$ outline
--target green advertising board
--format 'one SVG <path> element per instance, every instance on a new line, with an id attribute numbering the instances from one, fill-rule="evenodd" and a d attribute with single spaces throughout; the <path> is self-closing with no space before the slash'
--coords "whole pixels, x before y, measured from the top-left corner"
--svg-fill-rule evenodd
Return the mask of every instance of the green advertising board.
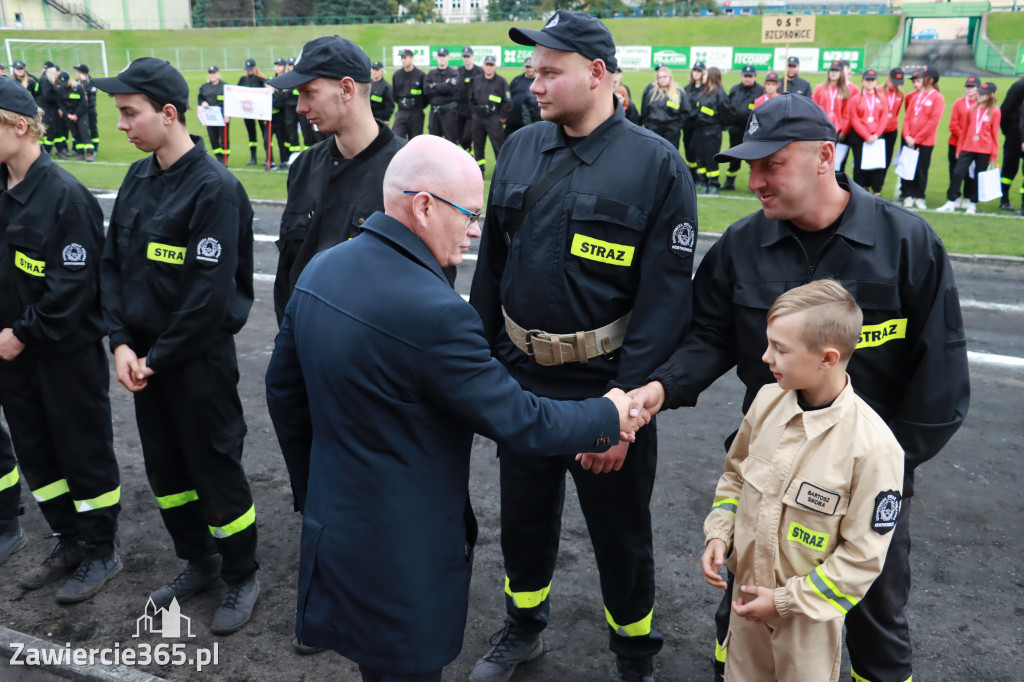
<path id="1" fill-rule="evenodd" d="M 750 48 L 734 48 L 732 56 L 732 69 L 737 70 L 741 69 L 746 66 L 752 66 L 760 72 L 763 71 L 767 72 L 771 70 L 775 49 L 771 47 L 754 47 Z"/>
<path id="2" fill-rule="evenodd" d="M 690 47 L 666 46 L 652 46 L 652 68 L 658 66 L 663 65 L 673 69 L 688 69 L 690 64 Z"/>
<path id="3" fill-rule="evenodd" d="M 502 66 L 508 67 L 513 66 L 523 66 L 524 62 L 527 57 L 532 57 L 534 51 L 532 47 L 526 47 L 525 46 L 503 46 L 501 49 L 501 54 L 499 62 Z"/>
<path id="4" fill-rule="evenodd" d="M 853 71 L 860 71 L 863 66 L 864 49 L 829 48 L 822 48 L 820 54 L 819 71 L 827 71 L 832 61 L 840 59 L 848 61 Z"/>

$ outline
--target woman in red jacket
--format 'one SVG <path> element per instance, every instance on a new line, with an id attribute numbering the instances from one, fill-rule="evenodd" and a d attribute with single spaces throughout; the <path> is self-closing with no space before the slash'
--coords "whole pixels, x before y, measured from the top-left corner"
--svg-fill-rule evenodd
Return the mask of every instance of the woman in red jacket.
<path id="1" fill-rule="evenodd" d="M 977 100 L 968 111 L 965 123 L 961 130 L 960 143 L 956 151 L 956 161 L 951 182 L 947 192 L 947 202 L 937 210 L 943 212 L 953 212 L 957 206 L 961 184 L 968 175 L 972 162 L 975 168 L 975 176 L 986 170 L 990 162 L 996 162 L 1000 148 L 999 139 L 1001 112 L 995 101 L 996 84 L 987 82 L 977 88 Z M 977 192 L 977 181 L 967 196 L 966 214 L 976 214 Z"/>
<path id="2" fill-rule="evenodd" d="M 921 89 L 908 104 L 904 123 L 903 136 L 904 146 L 919 150 L 919 156 L 913 180 L 903 180 L 904 207 L 926 210 L 925 195 L 931 158 L 936 139 L 937 129 L 944 111 L 945 101 L 938 87 L 940 73 L 934 66 L 928 66 L 922 73 L 922 84 Z"/>
<path id="3" fill-rule="evenodd" d="M 966 79 L 964 90 L 964 96 L 956 100 L 952 106 L 949 127 L 950 134 L 948 142 L 948 162 L 950 183 L 953 183 L 954 170 L 957 160 L 957 148 L 964 136 L 963 128 L 966 124 L 967 115 L 978 96 L 977 89 L 981 82 L 977 76 L 971 76 Z M 967 197 L 976 195 L 976 178 L 968 177 L 963 180 L 963 196 L 957 208 L 966 208 Z"/>
<path id="4" fill-rule="evenodd" d="M 836 129 L 838 142 L 845 144 L 849 129 L 847 109 L 850 93 L 843 70 L 842 60 L 834 60 L 830 65 L 824 82 L 815 87 L 812 97 L 813 101 L 821 106 Z M 846 161 L 845 156 L 841 165 L 837 168 L 837 172 L 844 170 Z"/>
<path id="5" fill-rule="evenodd" d="M 897 67 L 890 71 L 887 80 L 879 87 L 878 91 L 886 106 L 886 125 L 882 136 L 886 144 L 886 168 L 890 167 L 898 136 L 899 118 L 905 97 L 902 87 L 904 80 L 904 73 L 901 68 Z"/>
<path id="6" fill-rule="evenodd" d="M 856 183 L 880 196 L 886 173 L 885 167 L 864 171 L 861 167 L 863 145 L 867 143 L 872 144 L 876 142 L 882 137 L 888 120 L 886 104 L 877 89 L 877 72 L 871 68 L 864 72 L 861 90 L 850 98 L 848 109 L 848 116 L 851 128 L 848 138 L 854 162 L 853 177 Z"/>

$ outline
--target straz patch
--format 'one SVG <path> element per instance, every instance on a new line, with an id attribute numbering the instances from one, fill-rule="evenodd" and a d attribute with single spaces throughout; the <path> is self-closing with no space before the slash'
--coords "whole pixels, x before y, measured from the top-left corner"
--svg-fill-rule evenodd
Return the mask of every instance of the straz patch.
<path id="1" fill-rule="evenodd" d="M 35 260 L 18 251 L 14 251 L 14 263 L 17 268 L 30 275 L 38 277 L 45 277 L 45 261 Z"/>
<path id="2" fill-rule="evenodd" d="M 222 246 L 216 238 L 211 237 L 207 237 L 200 240 L 197 247 L 197 254 L 196 259 L 205 263 L 214 264 L 218 263 L 222 252 Z"/>
<path id="3" fill-rule="evenodd" d="M 182 265 L 185 259 L 186 247 L 182 247 L 163 244 L 155 242 L 150 242 L 147 247 L 147 259 L 177 265 Z"/>
<path id="4" fill-rule="evenodd" d="M 72 269 L 80 269 L 86 265 L 87 257 L 87 251 L 83 246 L 77 243 L 69 243 L 63 248 L 62 257 L 64 267 Z"/>
<path id="5" fill-rule="evenodd" d="M 873 347 L 879 346 L 893 340 L 906 338 L 907 324 L 907 318 L 893 319 L 874 325 L 863 325 L 861 333 L 856 348 Z"/>
<path id="6" fill-rule="evenodd" d="M 795 499 L 795 503 L 800 506 L 829 516 L 834 515 L 837 510 L 841 498 L 840 494 L 816 486 L 806 482 L 802 482 L 797 492 Z"/>
<path id="7" fill-rule="evenodd" d="M 681 257 L 692 255 L 696 237 L 696 230 L 692 223 L 688 220 L 684 220 L 676 226 L 672 231 L 671 238 L 670 249 Z"/>
<path id="8" fill-rule="evenodd" d="M 875 505 L 872 523 L 872 529 L 883 536 L 894 529 L 900 512 L 902 497 L 900 491 L 889 490 L 880 492 L 876 497 Z"/>
<path id="9" fill-rule="evenodd" d="M 830 535 L 826 533 L 815 532 L 795 522 L 790 522 L 788 530 L 787 539 L 798 543 L 815 551 L 824 552 L 829 545 Z"/>
<path id="10" fill-rule="evenodd" d="M 580 234 L 575 234 L 570 249 L 570 254 L 583 258 L 608 264 L 626 267 L 630 266 L 634 255 L 635 247 L 612 243 L 600 240 Z"/>

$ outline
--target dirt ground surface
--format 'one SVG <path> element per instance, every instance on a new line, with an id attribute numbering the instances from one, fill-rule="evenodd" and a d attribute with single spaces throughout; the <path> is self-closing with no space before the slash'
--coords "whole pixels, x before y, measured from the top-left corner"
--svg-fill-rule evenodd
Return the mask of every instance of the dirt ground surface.
<path id="1" fill-rule="evenodd" d="M 188 657 L 201 648 L 218 647 L 218 663 L 198 672 L 193 667 L 148 665 L 141 668 L 170 680 L 218 679 L 226 682 L 360 679 L 354 664 L 331 652 L 302 657 L 292 650 L 300 519 L 293 511 L 287 475 L 266 410 L 263 379 L 276 331 L 268 276 L 256 282 L 257 299 L 248 324 L 237 337 L 241 374 L 240 390 L 249 427 L 244 460 L 256 501 L 262 593 L 251 622 L 234 636 L 216 637 L 207 629 L 224 590 L 202 594 L 181 607 L 196 637 L 168 640 L 149 634 L 134 638 L 149 593 L 181 571 L 147 482 L 129 394 L 112 379 L 115 442 L 122 478 L 120 533 L 124 571 L 91 601 L 68 607 L 54 602 L 58 584 L 29 593 L 19 589 L 15 577 L 46 556 L 52 546 L 44 520 L 26 491 L 23 524 L 31 542 L 0 569 L 0 625 L 61 645 L 127 648 L 181 642 Z M 970 419 L 940 457 L 920 469 L 912 517 L 914 583 L 909 612 L 916 651 L 915 680 L 1022 680 L 1022 523 L 1024 515 L 1019 476 L 1024 430 L 1019 419 L 1024 370 L 972 364 L 973 396 Z M 697 563 L 703 544 L 701 529 L 724 458 L 721 439 L 739 424 L 740 384 L 730 374 L 705 393 L 698 407 L 659 416 L 660 462 L 652 507 L 658 580 L 655 626 L 666 638 L 655 669 L 661 682 L 709 680 L 714 641 L 712 617 L 720 593 L 705 585 Z M 570 483 L 546 641 L 547 655 L 521 668 L 514 679 L 524 682 L 584 682 L 614 679 L 614 658 L 607 649 L 607 633 L 590 542 Z M 471 491 L 481 529 L 462 655 L 446 669 L 444 680 L 464 680 L 503 619 L 503 570 L 499 542 L 498 468 L 492 443 L 478 438 L 474 446 Z M 977 277 L 976 295 L 1020 303 L 1019 285 L 1024 269 L 1013 264 L 1002 269 L 957 267 L 963 295 L 966 278 Z M 985 327 L 982 338 L 1008 337 L 1017 350 L 1002 350 L 1023 357 L 1019 339 L 1020 317 L 1002 315 L 990 318 L 965 315 L 969 325 Z M 271 272 L 272 244 L 258 244 L 257 270 Z M 457 289 L 468 292 L 473 263 L 461 266 Z M 1 667 L 0 681 L 10 678 Z M 261 226 L 269 234 L 276 225 Z"/>

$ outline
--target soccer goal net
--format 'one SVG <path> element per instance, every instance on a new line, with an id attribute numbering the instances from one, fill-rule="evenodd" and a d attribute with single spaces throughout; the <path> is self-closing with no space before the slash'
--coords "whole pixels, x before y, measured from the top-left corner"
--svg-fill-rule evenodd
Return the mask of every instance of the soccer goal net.
<path id="1" fill-rule="evenodd" d="M 75 66 L 83 64 L 88 66 L 92 76 L 109 76 L 106 48 L 104 40 L 56 40 L 5 38 L 4 43 L 6 62 L 9 66 L 15 61 L 24 61 L 27 72 L 37 75 L 42 69 L 43 64 L 48 61 L 60 66 L 62 70 L 71 72 Z"/>

